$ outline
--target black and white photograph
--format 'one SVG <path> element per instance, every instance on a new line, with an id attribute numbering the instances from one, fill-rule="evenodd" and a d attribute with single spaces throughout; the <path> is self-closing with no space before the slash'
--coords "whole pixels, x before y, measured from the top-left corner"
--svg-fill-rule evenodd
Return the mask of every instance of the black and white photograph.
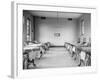
<path id="1" fill-rule="evenodd" d="M 92 7 L 84 7 L 86 6 L 81 7 L 77 6 L 59 5 L 47 5 L 33 4 L 29 3 L 13 2 L 12 5 L 12 16 L 13 14 L 12 23 L 12 52 L 11 61 L 12 65 L 11 69 L 11 73 L 14 78 L 18 78 L 23 77 L 21 78 L 34 77 L 38 77 L 59 75 L 63 75 L 81 73 L 90 73 L 95 72 L 97 67 L 96 60 L 97 52 L 94 51 L 96 51 L 95 42 L 95 34 L 94 30 L 98 28 L 96 28 L 96 8 Z"/>
<path id="2" fill-rule="evenodd" d="M 51 11 L 33 10 L 23 10 L 22 15 L 22 46 L 23 44 L 22 51 L 22 60 L 23 70 L 32 69 L 57 68 L 82 67 L 91 67 L 91 13 L 73 12 L 69 12 Z"/>
<path id="3" fill-rule="evenodd" d="M 0 5 L 1 10 L 0 15 L 0 31 L 1 37 L 0 42 L 0 64 L 1 62 L 0 69 L 0 80 L 53 80 L 100 80 L 100 48 L 100 36 L 99 38 L 100 32 L 100 0 L 1 0 Z"/>

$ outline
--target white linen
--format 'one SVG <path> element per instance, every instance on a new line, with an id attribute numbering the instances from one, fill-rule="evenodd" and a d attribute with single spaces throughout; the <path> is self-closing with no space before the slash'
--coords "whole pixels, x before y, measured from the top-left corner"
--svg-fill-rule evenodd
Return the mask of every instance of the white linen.
<path id="1" fill-rule="evenodd" d="M 76 48 L 74 46 L 72 49 L 74 53 L 76 49 Z"/>
<path id="2" fill-rule="evenodd" d="M 86 53 L 83 51 L 81 51 L 80 54 L 80 58 L 83 60 L 85 60 Z"/>

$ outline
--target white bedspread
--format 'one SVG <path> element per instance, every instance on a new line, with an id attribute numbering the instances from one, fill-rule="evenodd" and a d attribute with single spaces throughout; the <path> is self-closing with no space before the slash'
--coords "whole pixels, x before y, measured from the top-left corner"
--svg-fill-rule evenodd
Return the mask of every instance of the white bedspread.
<path id="1" fill-rule="evenodd" d="M 35 49 L 39 49 L 39 47 L 43 44 L 28 44 L 30 45 L 26 45 L 24 48 L 24 50 L 30 50 Z"/>

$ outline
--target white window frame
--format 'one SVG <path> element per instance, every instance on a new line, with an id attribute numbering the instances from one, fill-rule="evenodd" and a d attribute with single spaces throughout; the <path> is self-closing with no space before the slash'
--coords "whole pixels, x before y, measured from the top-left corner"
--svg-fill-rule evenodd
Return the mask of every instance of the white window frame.
<path id="1" fill-rule="evenodd" d="M 26 21 L 27 22 L 28 20 L 29 24 L 27 24 L 27 33 L 26 38 L 27 36 L 27 41 L 30 41 L 31 43 L 31 21 L 28 17 Z M 28 30 L 28 28 L 29 28 L 29 29 Z"/>
<path id="2" fill-rule="evenodd" d="M 84 25 L 84 19 L 82 19 L 81 22 L 81 35 L 84 35 L 85 32 L 84 31 L 85 26 Z"/>

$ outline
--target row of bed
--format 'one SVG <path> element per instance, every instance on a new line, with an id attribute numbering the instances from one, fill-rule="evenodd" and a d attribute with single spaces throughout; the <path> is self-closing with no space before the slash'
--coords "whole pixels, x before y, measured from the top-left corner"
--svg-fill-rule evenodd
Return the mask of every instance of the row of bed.
<path id="1" fill-rule="evenodd" d="M 32 67 L 32 69 L 36 67 L 36 65 L 34 61 L 37 59 L 41 59 L 41 57 L 45 54 L 47 50 L 49 50 L 50 45 L 51 47 L 51 43 L 50 42 L 42 43 L 38 42 L 32 43 L 34 42 L 30 42 L 24 46 L 23 51 L 23 69 L 31 69 Z M 73 44 L 66 42 L 65 41 L 64 46 L 74 60 L 79 60 L 79 62 L 78 66 L 91 66 L 91 46 L 89 45 L 79 45 Z"/>
<path id="2" fill-rule="evenodd" d="M 76 60 L 77 60 L 78 58 L 79 62 L 78 66 L 91 66 L 91 45 L 87 45 L 81 44 L 82 45 L 68 43 L 66 41 L 65 46 L 65 47 L 73 59 Z"/>
<path id="3" fill-rule="evenodd" d="M 30 69 L 36 67 L 36 65 L 34 61 L 34 60 L 38 59 L 42 59 L 40 58 L 45 54 L 48 49 L 49 51 L 50 43 L 48 42 L 44 43 L 36 42 L 35 43 L 29 42 L 28 44 L 24 46 L 23 51 L 23 69 Z"/>

